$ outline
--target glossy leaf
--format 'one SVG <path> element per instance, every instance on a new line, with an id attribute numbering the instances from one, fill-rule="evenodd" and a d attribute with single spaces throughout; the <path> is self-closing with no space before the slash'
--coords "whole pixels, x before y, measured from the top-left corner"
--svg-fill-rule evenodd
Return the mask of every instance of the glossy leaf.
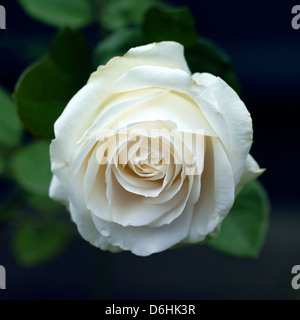
<path id="1" fill-rule="evenodd" d="M 268 197 L 262 185 L 258 181 L 254 181 L 246 185 L 237 197 L 231 211 L 221 224 L 220 234 L 214 239 L 211 240 L 206 244 L 210 247 L 225 254 L 241 257 L 256 257 L 258 256 L 264 242 L 268 225 L 268 219 L 270 208 Z"/>
<path id="2" fill-rule="evenodd" d="M 27 191 L 34 194 L 43 195 L 47 196 L 52 175 L 50 170 L 49 143 L 45 142 L 35 142 L 17 151 L 12 157 L 11 162 L 11 166 L 12 172 L 16 180 L 20 185 L 23 188 Z"/>

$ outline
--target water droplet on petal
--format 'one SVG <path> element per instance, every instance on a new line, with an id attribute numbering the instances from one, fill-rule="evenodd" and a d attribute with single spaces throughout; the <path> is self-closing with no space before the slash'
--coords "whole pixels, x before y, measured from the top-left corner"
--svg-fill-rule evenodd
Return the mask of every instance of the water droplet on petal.
<path id="1" fill-rule="evenodd" d="M 105 237 L 111 236 L 110 235 L 110 234 L 109 230 L 105 229 L 107 228 L 104 228 L 100 229 L 101 234 Z"/>

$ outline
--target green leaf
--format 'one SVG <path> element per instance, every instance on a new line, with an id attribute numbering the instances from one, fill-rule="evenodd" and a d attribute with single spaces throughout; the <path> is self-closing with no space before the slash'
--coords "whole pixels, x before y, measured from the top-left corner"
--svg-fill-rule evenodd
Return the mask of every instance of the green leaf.
<path id="1" fill-rule="evenodd" d="M 14 96 L 17 106 L 19 115 L 25 128 L 33 135 L 37 138 L 46 139 L 50 139 L 54 137 L 54 131 L 53 124 L 60 115 L 69 101 L 76 92 L 78 87 L 72 78 L 57 67 L 55 63 L 50 60 L 46 61 L 38 62 L 30 67 L 23 73 L 16 86 Z"/>
<path id="2" fill-rule="evenodd" d="M 46 139 L 50 139 L 54 137 L 54 130 L 53 125 L 75 93 L 86 83 L 90 70 L 90 56 L 88 46 L 84 38 L 79 32 L 66 29 L 61 31 L 55 39 L 50 54 L 50 59 L 35 63 L 23 73 L 17 83 L 14 95 L 18 110 L 19 115 L 26 129 L 37 138 Z"/>
<path id="3" fill-rule="evenodd" d="M 246 185 L 237 197 L 231 211 L 221 224 L 221 230 L 219 236 L 209 241 L 207 245 L 212 248 L 225 254 L 241 257 L 256 257 L 258 256 L 264 242 L 268 225 L 268 219 L 270 208 L 268 197 L 262 185 L 258 181 L 254 181 Z"/>
<path id="4" fill-rule="evenodd" d="M 197 39 L 197 32 L 195 26 L 194 18 L 190 12 L 186 7 L 170 9 L 169 8 L 151 7 L 147 12 L 144 19 L 143 26 L 143 32 L 146 39 L 149 42 L 172 41 L 176 41 L 187 47 L 192 45 L 196 43 Z"/>
<path id="5" fill-rule="evenodd" d="M 240 93 L 240 87 L 237 79 L 234 73 L 232 65 L 231 60 L 227 54 L 219 47 L 211 41 L 203 37 L 199 37 L 197 43 L 193 46 L 185 49 L 185 56 L 192 73 L 199 72 L 207 72 L 212 74 L 221 78 L 225 81 L 238 93 Z"/>
<path id="6" fill-rule="evenodd" d="M 6 165 L 4 157 L 2 157 L 1 153 L 0 155 L 0 176 L 2 174 L 5 168 L 5 163 Z"/>
<path id="7" fill-rule="evenodd" d="M 52 175 L 50 169 L 49 143 L 45 142 L 35 142 L 19 150 L 12 156 L 11 160 L 11 164 L 12 172 L 15 178 L 20 185 L 21 186 L 30 193 L 47 196 Z"/>
<path id="8" fill-rule="evenodd" d="M 25 266 L 30 267 L 43 263 L 53 258 L 62 252 L 66 247 L 70 238 L 70 230 L 68 226 L 58 221 L 44 220 L 40 220 L 31 218 L 22 222 L 19 228 L 17 228 L 12 240 L 12 249 L 15 256 L 19 263 Z"/>
<path id="9" fill-rule="evenodd" d="M 15 105 L 9 93 L 4 89 L 0 86 L 0 147 L 8 148 L 17 146 L 21 142 L 22 134 L 22 127 L 17 114 Z"/>
<path id="10" fill-rule="evenodd" d="M 68 75 L 76 82 L 81 86 L 86 83 L 91 71 L 91 61 L 90 50 L 87 42 L 83 35 L 79 32 L 75 30 L 69 28 L 65 28 L 58 33 L 53 42 L 52 47 L 50 53 L 50 57 L 57 67 L 59 67 L 64 73 Z"/>
<path id="11" fill-rule="evenodd" d="M 65 207 L 59 203 L 49 198 L 48 194 L 43 196 L 35 194 L 31 194 L 27 196 L 27 203 L 34 209 L 35 209 L 40 212 L 51 213 L 52 215 L 56 212 L 65 211 Z"/>
<path id="12" fill-rule="evenodd" d="M 48 25 L 56 27 L 62 27 L 67 26 L 75 28 L 80 28 L 85 26 L 92 22 L 93 17 L 92 14 L 91 2 L 87 0 L 24 0 L 19 0 L 19 2 L 25 11 L 32 17 Z"/>
<path id="13" fill-rule="evenodd" d="M 142 35 L 140 31 L 136 29 L 121 29 L 121 30 L 114 32 L 99 43 L 94 52 L 94 64 L 97 66 L 106 64 L 110 59 L 116 56 L 123 56 L 130 48 L 145 44 Z"/>
<path id="14" fill-rule="evenodd" d="M 101 26 L 108 30 L 114 31 L 125 27 L 131 25 L 141 25 L 144 14 L 149 8 L 159 2 L 156 0 L 142 0 L 144 1 L 136 0 L 110 0 L 106 1 L 100 13 L 100 18 Z"/>

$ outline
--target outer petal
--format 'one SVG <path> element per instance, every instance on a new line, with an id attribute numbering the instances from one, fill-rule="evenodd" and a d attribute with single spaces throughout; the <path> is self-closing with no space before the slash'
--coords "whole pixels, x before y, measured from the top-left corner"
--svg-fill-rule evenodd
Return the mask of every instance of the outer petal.
<path id="1" fill-rule="evenodd" d="M 236 187 L 236 195 L 241 191 L 244 186 L 261 175 L 265 170 L 266 169 L 261 169 L 257 163 L 251 155 L 249 154 L 247 157 L 246 162 L 242 176 L 237 186 Z"/>
<path id="2" fill-rule="evenodd" d="M 105 228 L 102 228 L 100 233 L 96 228 L 91 216 L 90 212 L 87 210 L 82 211 L 82 210 L 70 204 L 70 210 L 72 219 L 76 224 L 79 232 L 84 239 L 89 242 L 93 245 L 104 250 L 109 250 L 113 252 L 117 252 L 122 250 L 117 246 L 113 246 L 108 240 L 105 235 L 107 231 Z M 104 234 L 102 236 L 101 232 Z"/>
<path id="3" fill-rule="evenodd" d="M 176 42 L 170 41 L 162 41 L 164 42 L 150 44 L 130 49 L 125 56 L 126 58 L 133 59 L 140 61 L 145 65 L 150 64 L 150 65 L 163 66 L 171 68 L 175 68 L 180 69 L 184 71 L 189 74 L 191 73 L 184 56 L 184 47 L 180 44 Z"/>
<path id="4" fill-rule="evenodd" d="M 49 193 L 49 197 L 60 202 L 65 205 L 68 205 L 68 197 L 64 187 L 63 186 L 56 176 L 53 176 L 50 184 Z"/>
<path id="5" fill-rule="evenodd" d="M 222 135 L 221 130 L 218 126 L 215 126 L 215 122 L 213 118 L 211 118 L 209 114 L 205 112 L 208 120 L 214 128 L 222 141 L 225 145 L 225 149 L 233 170 L 235 182 L 237 185 L 244 170 L 245 161 L 251 147 L 253 135 L 252 122 L 250 115 L 244 104 L 233 89 L 228 86 L 223 80 L 208 73 L 196 73 L 191 77 L 200 85 L 205 86 L 210 93 L 215 97 L 219 110 L 223 115 L 229 131 L 229 141 L 225 142 Z"/>
<path id="6" fill-rule="evenodd" d="M 155 104 L 146 103 L 140 106 L 144 108 L 136 110 L 131 117 L 139 117 L 145 108 L 152 118 L 155 114 L 158 119 L 162 114 L 163 120 L 173 121 L 179 130 L 191 130 L 204 129 L 204 134 L 215 136 L 216 134 L 212 127 L 213 124 L 208 122 L 203 110 L 208 109 L 213 118 L 219 123 L 223 120 L 222 115 L 214 104 L 203 99 L 201 96 L 205 89 L 196 84 L 194 80 L 187 74 L 181 70 L 154 66 L 139 66 L 130 69 L 126 72 L 114 82 L 112 89 L 115 94 L 126 93 L 137 90 L 152 88 L 154 83 L 156 87 L 172 90 L 171 92 L 156 98 Z M 140 121 L 135 118 L 135 122 Z M 221 128 L 223 123 L 220 123 Z"/>
<path id="7" fill-rule="evenodd" d="M 190 233 L 187 240 L 191 242 L 198 242 L 203 240 L 207 235 L 215 230 L 215 229 L 228 213 L 234 202 L 234 194 L 235 186 L 230 164 L 227 156 L 223 149 L 219 139 L 206 137 L 206 145 L 207 145 L 205 157 L 204 170 L 202 176 L 202 185 L 200 198 L 194 209 L 194 217 Z"/>
<path id="8" fill-rule="evenodd" d="M 96 80 L 102 77 L 113 74 L 118 77 L 121 74 L 133 67 L 138 66 L 146 65 L 157 66 L 163 66 L 169 68 L 176 69 L 180 69 L 184 71 L 190 75 L 191 73 L 188 66 L 184 56 L 184 47 L 180 44 L 176 42 L 168 41 L 158 43 L 154 43 L 130 49 L 123 57 L 116 57 L 112 59 L 104 66 L 100 66 L 97 71 L 92 74 L 89 80 L 89 82 Z"/>
<path id="9" fill-rule="evenodd" d="M 99 111 L 99 107 L 106 97 L 105 89 L 109 89 L 104 82 L 100 88 L 94 83 L 85 86 L 72 98 L 63 112 L 54 125 L 55 137 L 50 146 L 51 170 L 60 180 L 64 184 L 65 188 L 71 167 L 72 169 L 71 156 L 76 148 L 76 143 L 81 138 L 97 116 Z"/>
<path id="10" fill-rule="evenodd" d="M 129 250 L 133 253 L 140 256 L 146 256 L 163 251 L 173 246 L 178 243 L 186 237 L 190 228 L 192 217 L 191 210 L 192 212 L 192 204 L 188 204 L 187 206 L 178 219 L 174 221 L 169 225 L 165 225 L 159 228 L 143 227 L 123 227 L 115 223 L 110 223 L 102 220 L 97 217 L 92 215 L 93 221 L 98 230 L 106 230 L 107 240 L 114 246 L 120 247 L 124 250 Z"/>

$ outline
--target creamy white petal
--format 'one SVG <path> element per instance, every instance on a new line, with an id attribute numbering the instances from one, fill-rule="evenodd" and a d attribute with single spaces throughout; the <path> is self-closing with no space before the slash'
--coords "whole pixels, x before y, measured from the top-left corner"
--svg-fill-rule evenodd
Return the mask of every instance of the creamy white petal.
<path id="1" fill-rule="evenodd" d="M 130 113 L 125 114 L 121 119 L 129 122 L 138 122 L 145 120 L 145 110 L 147 110 L 147 120 L 152 121 L 158 121 L 158 120 L 175 122 L 179 130 L 192 130 L 203 129 L 205 135 L 215 136 L 216 134 L 212 127 L 207 121 L 201 109 L 194 98 L 200 97 L 201 87 L 197 93 L 198 87 L 192 79 L 184 72 L 178 69 L 172 69 L 160 67 L 153 67 L 143 66 L 136 67 L 123 74 L 113 85 L 113 90 L 117 93 L 129 94 L 126 91 L 131 91 L 149 88 L 155 83 L 155 86 L 161 87 L 172 91 L 164 95 L 159 96 L 152 100 L 140 104 L 138 108 L 133 109 Z M 210 106 L 210 108 L 215 109 L 215 106 Z"/>
<path id="2" fill-rule="evenodd" d="M 231 167 L 227 156 L 220 142 L 215 138 L 206 138 L 206 149 L 204 169 L 202 176 L 202 185 L 200 197 L 194 209 L 194 218 L 188 240 L 192 242 L 202 241 L 208 234 L 214 231 L 218 224 L 222 221 L 229 211 L 233 204 L 234 200 L 234 192 L 235 186 Z"/>
<path id="3" fill-rule="evenodd" d="M 188 74 L 192 74 L 191 73 L 188 66 L 184 56 L 184 47 L 180 44 L 176 42 L 168 41 L 162 41 L 164 42 L 150 44 L 130 49 L 125 55 L 126 58 L 133 59 L 137 61 L 141 61 L 145 65 L 149 65 L 162 66 L 172 68 L 180 69 L 184 71 Z"/>
<path id="4" fill-rule="evenodd" d="M 111 215 L 109 213 L 108 205 L 108 200 L 106 194 L 106 184 L 105 177 L 106 165 L 99 165 L 98 161 L 96 156 L 97 150 L 95 149 L 88 162 L 87 169 L 84 178 L 84 194 L 86 206 L 93 214 L 103 219 L 108 221 L 112 221 Z"/>
<path id="5" fill-rule="evenodd" d="M 208 79 L 209 86 L 205 86 L 205 76 L 197 74 L 193 75 L 193 80 L 185 73 L 180 70 L 171 69 L 160 67 L 141 66 L 130 69 L 125 73 L 114 83 L 113 88 L 114 92 L 123 92 L 148 88 L 154 85 L 153 83 L 160 87 L 173 90 L 184 93 L 191 97 L 199 106 L 198 116 L 193 115 L 193 119 L 200 119 L 203 121 L 198 124 L 197 128 L 194 128 L 192 119 L 188 119 L 185 123 L 191 123 L 193 129 L 204 129 L 205 134 L 219 136 L 230 159 L 236 184 L 239 180 L 243 170 L 244 162 L 252 144 L 252 123 L 250 115 L 245 106 L 236 93 L 221 79 L 208 74 L 209 80 Z M 174 118 L 178 115 L 184 118 L 183 107 L 180 111 L 174 112 Z M 180 121 L 169 118 L 170 121 L 179 122 L 178 129 L 185 129 Z M 216 82 L 211 81 L 213 76 Z M 198 77 L 202 77 L 201 82 Z"/>
<path id="6" fill-rule="evenodd" d="M 148 197 L 156 197 L 161 191 L 164 187 L 164 184 L 160 181 L 143 179 L 127 166 L 123 168 L 118 165 L 119 159 L 117 156 L 117 164 L 112 165 L 112 172 L 119 183 L 125 190 L 131 193 Z M 138 141 L 131 146 L 131 148 L 127 148 L 127 144 L 125 142 L 124 146 L 121 146 L 119 151 L 122 153 L 125 148 L 125 153 L 129 153 L 128 155 L 129 161 L 132 156 L 134 156 L 143 143 L 148 137 L 142 137 Z"/>
<path id="7" fill-rule="evenodd" d="M 112 221 L 123 226 L 144 226 L 157 221 L 157 224 L 171 223 L 178 215 L 180 215 L 184 208 L 189 195 L 189 187 L 188 183 L 183 184 L 180 189 L 176 193 L 172 199 L 172 201 L 168 201 L 164 203 L 156 203 L 143 196 L 128 192 L 118 182 L 113 174 L 107 174 L 107 196 L 109 203 L 109 211 L 112 218 Z M 157 220 L 165 214 L 172 212 L 168 219 L 161 223 Z"/>
<path id="8" fill-rule="evenodd" d="M 249 154 L 246 159 L 245 168 L 244 166 L 244 171 L 240 180 L 237 186 L 236 187 L 236 195 L 240 192 L 245 185 L 258 177 L 263 173 L 264 173 L 265 169 L 261 169 L 258 164 L 250 154 Z"/>
<path id="9" fill-rule="evenodd" d="M 49 191 L 49 197 L 65 205 L 68 205 L 68 197 L 64 187 L 63 186 L 56 176 L 53 176 L 51 180 Z"/>
<path id="10" fill-rule="evenodd" d="M 190 75 L 191 73 L 184 57 L 184 47 L 178 43 L 170 41 L 166 41 L 158 43 L 154 43 L 130 49 L 123 57 L 116 57 L 112 59 L 104 66 L 100 66 L 97 71 L 92 74 L 88 82 L 97 81 L 101 78 L 113 75 L 113 76 L 118 77 L 127 70 L 137 66 L 143 65 L 160 66 L 176 69 L 180 69 Z"/>
<path id="11" fill-rule="evenodd" d="M 184 239 L 185 239 L 190 229 L 192 217 L 192 205 L 188 204 L 180 216 L 170 224 L 159 228 L 143 227 L 144 226 L 136 227 L 124 227 L 116 223 L 111 223 L 103 221 L 97 217 L 92 215 L 93 222 L 98 230 L 103 229 L 107 230 L 107 238 L 111 244 L 124 250 L 128 250 L 137 255 L 142 256 L 148 256 L 154 253 L 160 252 L 170 248 Z"/>
<path id="12" fill-rule="evenodd" d="M 96 84 L 92 83 L 85 86 L 72 98 L 60 116 L 55 123 L 54 128 L 56 139 L 53 140 L 51 150 L 53 155 L 68 162 L 70 155 L 73 151 L 75 143 L 80 140 L 86 130 L 93 122 L 98 115 L 101 102 L 103 102 L 107 95 L 108 86 L 104 81 L 100 84 L 100 89 Z"/>
<path id="13" fill-rule="evenodd" d="M 138 92 L 134 92 L 133 94 L 117 95 L 110 101 L 101 106 L 101 109 L 98 114 L 93 123 L 86 131 L 80 141 L 84 142 L 92 137 L 99 136 L 101 132 L 99 129 L 109 128 L 114 131 L 120 130 L 120 123 L 121 121 L 124 125 L 133 123 L 136 121 L 128 121 L 124 117 L 131 111 L 135 111 L 140 105 L 144 103 L 152 100 L 167 93 L 169 91 L 160 89 L 155 88 L 155 89 L 146 90 Z M 145 120 L 143 117 L 143 121 Z"/>
<path id="14" fill-rule="evenodd" d="M 108 231 L 104 228 L 100 228 L 100 232 L 96 227 L 89 211 L 87 210 L 83 210 L 74 206 L 70 202 L 70 210 L 73 222 L 76 223 L 79 232 L 84 239 L 89 242 L 93 245 L 103 250 L 109 250 L 113 252 L 118 252 L 122 249 L 112 244 L 106 236 Z"/>
<path id="15" fill-rule="evenodd" d="M 195 73 L 192 77 L 198 84 L 206 87 L 209 94 L 214 95 L 215 98 L 220 111 L 225 119 L 230 136 L 229 142 L 225 144 L 225 150 L 230 161 L 234 176 L 235 182 L 237 185 L 243 172 L 245 161 L 251 147 L 253 135 L 252 122 L 250 115 L 245 105 L 234 90 L 230 87 L 220 78 L 207 73 Z M 222 142 L 225 142 L 223 138 L 222 130 L 214 126 L 214 119 L 209 117 L 211 116 L 204 111 L 205 115 L 216 131 Z"/>
<path id="16" fill-rule="evenodd" d="M 134 175 L 131 170 L 118 170 L 118 167 L 114 166 L 113 165 L 112 170 L 114 175 L 118 182 L 124 189 L 130 193 L 132 193 L 146 197 L 157 197 L 163 189 L 163 184 L 159 181 L 142 179 Z"/>

